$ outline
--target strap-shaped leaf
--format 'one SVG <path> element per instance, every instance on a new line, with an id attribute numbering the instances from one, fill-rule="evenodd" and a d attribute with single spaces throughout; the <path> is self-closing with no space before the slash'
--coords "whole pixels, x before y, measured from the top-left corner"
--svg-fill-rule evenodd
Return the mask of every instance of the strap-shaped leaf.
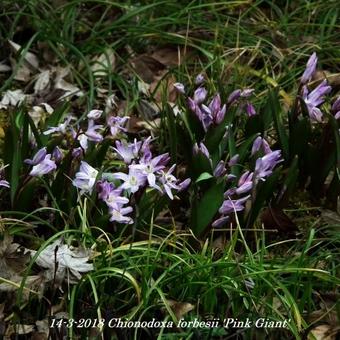
<path id="1" fill-rule="evenodd" d="M 266 106 L 268 106 L 268 110 L 270 109 L 272 113 L 272 116 L 274 124 L 279 140 L 280 146 L 282 150 L 284 158 L 288 160 L 289 152 L 289 141 L 281 114 L 281 108 L 278 95 L 278 88 L 276 88 L 268 93 L 268 100 Z"/>
<path id="2" fill-rule="evenodd" d="M 201 235 L 212 221 L 214 217 L 218 211 L 223 202 L 223 197 L 225 186 L 225 180 L 217 182 L 213 185 L 203 194 L 201 198 L 195 197 L 193 198 L 191 216 L 191 228 L 195 235 Z"/>

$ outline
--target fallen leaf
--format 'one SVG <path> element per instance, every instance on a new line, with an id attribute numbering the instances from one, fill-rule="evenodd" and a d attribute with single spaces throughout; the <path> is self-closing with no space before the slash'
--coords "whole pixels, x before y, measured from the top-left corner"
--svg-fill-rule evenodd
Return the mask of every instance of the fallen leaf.
<path id="1" fill-rule="evenodd" d="M 185 315 L 191 311 L 196 307 L 190 303 L 186 302 L 178 302 L 174 300 L 166 300 L 173 311 L 177 319 L 179 320 Z"/>
<path id="2" fill-rule="evenodd" d="M 13 237 L 5 233 L 2 240 L 0 242 L 0 276 L 6 279 L 12 280 L 13 278 L 18 276 L 26 267 L 29 260 L 29 254 L 26 249 L 22 247 L 18 244 L 13 242 Z"/>
<path id="3" fill-rule="evenodd" d="M 36 76 L 36 80 L 34 86 L 34 93 L 36 93 L 44 90 L 48 88 L 50 83 L 51 77 L 51 71 L 49 70 L 45 70 L 41 72 Z"/>
<path id="4" fill-rule="evenodd" d="M 0 108 L 6 108 L 9 106 L 15 106 L 19 104 L 24 101 L 27 97 L 27 95 L 23 93 L 24 92 L 20 89 L 16 89 L 18 90 L 9 90 L 5 92 L 2 99 L 0 103 Z"/>
<path id="5" fill-rule="evenodd" d="M 326 324 L 323 324 L 316 327 L 311 330 L 308 336 L 308 339 L 313 340 L 336 340 L 336 333 L 335 335 L 332 331 L 332 327 L 330 325 Z"/>
<path id="6" fill-rule="evenodd" d="M 61 98 L 69 97 L 70 96 L 75 95 L 79 97 L 84 95 L 83 91 L 81 91 L 79 87 L 70 83 L 64 79 L 64 78 L 68 76 L 70 72 L 69 68 L 60 67 L 56 67 L 56 72 L 54 86 L 55 89 L 59 89 L 65 91 Z"/>
<path id="7" fill-rule="evenodd" d="M 81 273 L 85 273 L 94 269 L 92 263 L 88 263 L 90 251 L 89 250 L 71 247 L 66 244 L 63 244 L 61 239 L 58 239 L 44 249 L 42 251 L 36 259 L 36 264 L 43 268 L 48 269 L 45 272 L 45 278 L 49 281 L 56 279 L 57 283 L 61 283 L 65 279 L 71 283 L 76 283 L 81 277 Z M 36 251 L 31 250 L 31 255 L 34 256 Z"/>
<path id="8" fill-rule="evenodd" d="M 40 126 L 39 125 L 39 123 L 44 123 L 48 115 L 50 115 L 54 111 L 52 107 L 46 103 L 42 103 L 41 106 L 33 106 L 31 110 L 28 113 L 29 115 L 32 119 L 36 127 Z"/>
<path id="9" fill-rule="evenodd" d="M 5 338 L 7 337 L 10 339 L 18 335 L 25 335 L 33 332 L 34 330 L 34 325 L 18 324 L 14 324 L 16 325 L 11 324 L 7 329 L 5 334 Z"/>
<path id="10" fill-rule="evenodd" d="M 155 59 L 149 56 L 144 54 L 132 59 L 130 63 L 131 63 L 132 67 L 138 76 L 145 82 L 150 84 L 154 81 L 155 77 L 155 76 L 159 75 L 160 71 L 165 69 L 166 66 L 159 62 Z"/>
<path id="11" fill-rule="evenodd" d="M 336 212 L 331 210 L 325 209 L 321 211 L 321 218 L 323 223 L 330 225 L 339 225 L 340 227 L 340 215 Z"/>
<path id="12" fill-rule="evenodd" d="M 151 55 L 151 57 L 159 62 L 164 65 L 168 67 L 174 66 L 178 66 L 183 62 L 184 58 L 183 48 L 165 47 L 164 48 L 160 48 L 155 50 Z"/>
<path id="13" fill-rule="evenodd" d="M 2 63 L 1 61 L 0 64 L 0 72 L 8 72 L 12 70 L 12 69 L 11 67 L 7 65 Z"/>
<path id="14" fill-rule="evenodd" d="M 286 215 L 282 209 L 278 208 L 268 207 L 262 212 L 261 216 L 261 220 L 263 224 L 265 229 L 276 229 L 280 232 L 286 233 L 290 233 L 298 230 L 298 229 L 294 222 Z"/>
<path id="15" fill-rule="evenodd" d="M 116 59 L 115 56 L 114 51 L 111 49 L 106 49 L 104 53 L 101 54 L 93 59 L 93 64 L 91 65 L 91 69 L 94 74 L 95 77 L 103 77 L 107 76 L 109 70 L 111 73 L 115 68 Z"/>
<path id="16" fill-rule="evenodd" d="M 28 65 L 37 70 L 39 67 L 39 63 L 38 59 L 35 54 L 34 54 L 30 52 L 28 50 L 24 56 L 24 61 L 29 64 Z M 21 49 L 21 45 L 18 44 L 10 40 L 8 40 L 9 43 L 12 49 L 16 52 L 17 52 Z"/>

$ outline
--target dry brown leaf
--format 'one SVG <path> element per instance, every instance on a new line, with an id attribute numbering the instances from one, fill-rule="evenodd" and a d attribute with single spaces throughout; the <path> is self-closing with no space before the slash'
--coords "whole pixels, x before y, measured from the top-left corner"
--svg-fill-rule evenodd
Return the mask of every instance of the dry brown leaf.
<path id="1" fill-rule="evenodd" d="M 290 233 L 298 230 L 298 229 L 294 222 L 286 215 L 282 209 L 278 208 L 269 207 L 265 209 L 261 215 L 261 220 L 263 224 L 265 229 L 276 229 L 280 232 L 286 233 Z"/>
<path id="2" fill-rule="evenodd" d="M 331 210 L 325 209 L 321 211 L 321 218 L 324 223 L 330 225 L 340 225 L 340 215 L 336 212 Z"/>
<path id="3" fill-rule="evenodd" d="M 8 72 L 12 70 L 12 69 L 11 67 L 7 65 L 2 63 L 1 61 L 0 64 L 0 72 Z"/>
<path id="4" fill-rule="evenodd" d="M 29 115 L 32 119 L 36 127 L 38 127 L 40 122 L 44 123 L 47 117 L 54 111 L 52 107 L 48 104 L 47 103 L 43 103 L 39 106 L 33 106 L 31 110 L 28 113 Z"/>
<path id="5" fill-rule="evenodd" d="M 31 53 L 32 52 L 27 52 L 24 56 L 24 61 L 32 68 L 36 70 L 39 68 L 39 63 L 38 59 L 35 54 Z M 9 44 L 13 51 L 17 53 L 21 48 L 21 45 L 18 44 L 10 40 L 8 40 Z"/>
<path id="6" fill-rule="evenodd" d="M 8 106 L 15 106 L 19 104 L 29 97 L 25 94 L 23 92 L 21 89 L 16 89 L 18 90 L 9 90 L 5 92 L 2 99 L 0 103 L 0 108 L 5 108 L 6 110 Z"/>
<path id="7" fill-rule="evenodd" d="M 175 315 L 178 320 L 191 311 L 196 307 L 190 303 L 186 302 L 178 302 L 174 300 L 166 300 L 173 311 Z"/>
<path id="8" fill-rule="evenodd" d="M 75 95 L 79 97 L 84 95 L 83 91 L 80 90 L 80 88 L 64 79 L 65 78 L 70 75 L 70 69 L 67 67 L 57 67 L 55 70 L 55 78 L 54 87 L 55 89 L 59 89 L 65 91 L 65 92 L 61 98 L 69 97 L 70 96 Z"/>
<path id="9" fill-rule="evenodd" d="M 112 72 L 115 68 L 116 60 L 114 52 L 112 49 L 106 49 L 104 53 L 101 54 L 93 59 L 93 63 L 91 67 L 92 72 L 93 72 L 95 77 L 103 77 L 107 76 L 109 70 Z"/>
<path id="10" fill-rule="evenodd" d="M 37 333 L 39 334 L 36 334 L 36 339 L 47 339 L 47 338 L 49 334 L 49 320 L 46 318 L 42 320 L 37 320 L 35 323 L 37 327 Z"/>
<path id="11" fill-rule="evenodd" d="M 149 91 L 150 93 L 154 93 L 153 97 L 157 103 L 162 103 L 162 98 L 166 97 L 167 101 L 174 102 L 175 102 L 177 97 L 177 92 L 174 87 L 173 85 L 176 81 L 173 75 L 165 75 L 165 71 L 161 76 L 155 77 L 155 79 L 150 85 Z M 164 96 L 164 92 L 166 93 Z"/>
<path id="12" fill-rule="evenodd" d="M 188 54 L 188 53 L 184 54 L 184 48 L 180 47 L 164 47 L 154 51 L 151 55 L 151 57 L 164 65 L 168 67 L 181 65 L 180 64 L 187 58 Z"/>
<path id="13" fill-rule="evenodd" d="M 33 332 L 34 330 L 34 325 L 19 324 L 15 324 L 15 325 L 12 324 L 8 327 L 7 327 L 5 335 L 5 339 L 7 337 L 11 339 L 11 338 L 16 336 L 17 335 L 25 335 Z"/>
<path id="14" fill-rule="evenodd" d="M 16 70 L 15 73 L 14 80 L 20 81 L 23 82 L 28 82 L 31 78 L 31 69 L 26 65 L 28 64 L 22 63 L 19 67 L 18 69 L 17 65 L 17 61 L 13 58 L 10 58 L 11 65 L 11 69 Z"/>
<path id="15" fill-rule="evenodd" d="M 51 78 L 51 71 L 49 70 L 45 70 L 41 72 L 36 76 L 36 80 L 34 86 L 34 93 L 38 93 L 50 87 L 49 86 Z"/>
<path id="16" fill-rule="evenodd" d="M 159 118 L 157 118 L 151 121 L 146 121 L 140 120 L 136 122 L 136 126 L 149 131 L 151 133 L 155 132 L 156 130 L 160 129 L 161 125 L 161 119 Z"/>
<path id="17" fill-rule="evenodd" d="M 42 250 L 36 260 L 37 265 L 46 269 L 44 272 L 44 278 L 48 281 L 56 281 L 59 285 L 64 279 L 70 283 L 76 283 L 80 279 L 82 274 L 93 270 L 93 263 L 88 263 L 90 252 L 89 250 L 80 248 L 75 248 L 66 244 L 65 245 L 61 239 L 60 238 Z M 31 250 L 31 256 L 35 256 L 36 251 Z"/>
<path id="18" fill-rule="evenodd" d="M 13 242 L 13 237 L 5 233 L 2 241 L 0 241 L 0 276 L 6 279 L 12 280 L 13 277 L 17 277 L 24 269 L 29 260 L 29 253 L 22 247 L 18 244 Z"/>
<path id="19" fill-rule="evenodd" d="M 324 325 L 320 325 L 311 330 L 308 336 L 308 339 L 311 340 L 336 340 L 336 335 L 332 329 L 332 327 L 331 326 L 327 324 L 322 324 Z"/>
<path id="20" fill-rule="evenodd" d="M 132 67 L 138 76 L 145 82 L 151 84 L 154 80 L 156 76 L 160 74 L 160 71 L 164 70 L 166 66 L 159 62 L 155 59 L 147 55 L 141 55 L 131 60 L 130 64 L 131 62 Z"/>

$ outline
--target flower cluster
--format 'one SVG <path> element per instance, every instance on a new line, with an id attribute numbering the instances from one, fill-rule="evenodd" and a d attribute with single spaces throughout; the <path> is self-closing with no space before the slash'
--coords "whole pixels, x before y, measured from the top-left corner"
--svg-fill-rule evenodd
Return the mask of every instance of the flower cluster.
<path id="1" fill-rule="evenodd" d="M 132 206 L 126 206 L 130 201 L 128 197 L 142 189 L 147 187 L 158 190 L 162 194 L 166 194 L 170 199 L 174 198 L 173 192 L 180 191 L 186 188 L 190 183 L 190 178 L 181 182 L 173 175 L 176 165 L 172 165 L 167 171 L 166 168 L 169 164 L 170 158 L 167 153 L 153 157 L 150 147 L 151 137 L 142 142 L 135 139 L 132 143 L 117 141 L 115 150 L 117 154 L 127 165 L 127 172 L 118 172 L 110 174 L 104 173 L 98 182 L 96 188 L 99 198 L 105 202 L 108 207 L 111 218 L 110 221 L 115 221 L 121 223 L 133 223 L 132 218 L 125 216 L 133 211 Z M 73 185 L 80 189 L 80 193 L 92 193 L 98 176 L 98 171 L 82 160 L 80 168 L 73 181 Z M 110 176 L 111 182 L 106 179 Z"/>
<path id="2" fill-rule="evenodd" d="M 52 154 L 47 154 L 47 150 L 45 146 L 37 152 L 33 158 L 34 159 L 28 159 L 24 160 L 25 163 L 34 167 L 32 169 L 29 174 L 29 175 L 35 177 L 41 176 L 49 173 L 57 168 L 57 166 L 55 162 L 56 159 L 50 159 L 52 158 Z M 54 157 L 59 153 L 56 150 Z"/>
<path id="3" fill-rule="evenodd" d="M 196 77 L 195 84 L 200 86 L 194 91 L 193 97 L 188 96 L 187 101 L 189 109 L 193 112 L 201 123 L 204 130 L 206 132 L 211 125 L 219 125 L 223 121 L 229 106 L 241 98 L 247 98 L 251 96 L 254 91 L 253 89 L 235 90 L 229 96 L 226 104 L 222 104 L 221 98 L 219 93 L 215 94 L 209 102 L 207 102 L 208 92 L 202 84 L 204 80 L 203 76 L 200 74 Z M 247 100 L 244 106 L 249 117 L 256 115 L 255 107 Z M 174 86 L 177 91 L 182 94 L 185 94 L 185 86 L 181 83 L 175 83 Z"/>
<path id="4" fill-rule="evenodd" d="M 302 91 L 302 97 L 307 108 L 310 119 L 317 122 L 322 122 L 323 114 L 319 107 L 324 101 L 324 96 L 331 92 L 331 86 L 329 86 L 326 80 L 323 80 L 314 90 L 310 91 L 306 84 L 310 81 L 314 74 L 316 70 L 318 59 L 315 52 L 313 53 L 308 60 L 306 68 L 301 79 L 301 84 L 303 84 Z"/>
<path id="5" fill-rule="evenodd" d="M 89 146 L 89 142 L 98 143 L 102 142 L 104 138 L 105 126 L 102 124 L 97 124 L 98 120 L 102 119 L 103 111 L 95 109 L 90 111 L 87 115 L 87 128 L 85 129 L 76 124 L 72 126 L 72 122 L 77 119 L 71 115 L 66 118 L 64 122 L 55 127 L 51 127 L 43 133 L 46 135 L 55 134 L 60 134 L 65 135 L 70 134 L 73 141 L 78 143 L 79 147 L 75 147 L 73 142 L 72 149 L 73 147 L 72 153 L 73 157 L 77 158 L 85 154 Z M 118 138 L 120 133 L 126 132 L 125 126 L 129 118 L 130 117 L 109 116 L 106 121 L 106 126 L 109 128 L 112 138 Z"/>
<path id="6" fill-rule="evenodd" d="M 220 217 L 214 221 L 213 226 L 218 227 L 226 223 L 229 219 L 229 215 L 245 210 L 245 204 L 251 196 L 250 192 L 254 189 L 259 181 L 265 181 L 266 178 L 271 175 L 276 165 L 282 161 L 281 156 L 281 150 L 272 151 L 269 146 L 268 142 L 263 138 L 259 136 L 255 140 L 252 147 L 252 155 L 254 155 L 262 149 L 264 155 L 256 159 L 254 172 L 246 171 L 241 175 L 237 183 L 237 186 L 230 188 L 224 193 L 224 201 L 219 209 Z M 242 197 L 238 196 L 246 195 Z"/>

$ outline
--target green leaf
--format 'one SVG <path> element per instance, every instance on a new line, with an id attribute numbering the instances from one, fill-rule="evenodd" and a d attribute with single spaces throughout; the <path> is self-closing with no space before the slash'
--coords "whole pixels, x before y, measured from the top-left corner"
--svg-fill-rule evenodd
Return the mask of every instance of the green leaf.
<path id="1" fill-rule="evenodd" d="M 212 166 L 210 161 L 203 153 L 199 151 L 198 154 L 193 155 L 192 159 L 192 163 L 190 169 L 193 178 L 198 178 L 203 172 L 212 173 Z"/>
<path id="2" fill-rule="evenodd" d="M 222 204 L 224 198 L 225 180 L 214 184 L 205 192 L 201 198 L 195 197 L 193 200 L 191 215 L 191 228 L 195 235 L 199 236 L 204 232 L 206 228 L 212 221 L 218 210 Z"/>
<path id="3" fill-rule="evenodd" d="M 202 173 L 200 176 L 199 176 L 195 182 L 197 183 L 203 181 L 207 180 L 214 177 L 215 176 L 213 176 L 209 173 L 207 172 Z"/>
<path id="4" fill-rule="evenodd" d="M 283 187 L 279 196 L 277 199 L 277 205 L 283 204 L 287 201 L 288 201 L 290 195 L 294 190 L 295 189 L 298 178 L 299 172 L 299 161 L 298 156 L 295 156 L 292 163 L 290 164 L 286 178 L 284 182 Z"/>
<path id="5" fill-rule="evenodd" d="M 298 121 L 293 125 L 291 130 L 290 135 L 289 147 L 290 151 L 289 153 L 291 157 L 293 157 L 298 154 L 300 158 L 304 158 L 303 156 L 307 147 L 307 145 L 310 139 L 311 131 L 311 126 L 309 118 L 305 117 L 302 120 Z"/>
<path id="6" fill-rule="evenodd" d="M 252 227 L 257 217 L 261 210 L 272 197 L 276 189 L 279 177 L 281 174 L 281 166 L 275 170 L 271 176 L 267 178 L 265 182 L 259 182 L 256 188 L 256 195 L 252 205 L 251 210 L 248 217 L 247 226 Z"/>
<path id="7" fill-rule="evenodd" d="M 275 128 L 279 138 L 280 146 L 282 150 L 284 158 L 288 160 L 289 150 L 289 142 L 285 127 L 283 121 L 281 114 L 281 110 L 278 93 L 278 88 L 276 88 L 268 93 L 268 100 L 266 106 L 267 106 L 266 110 L 271 110 Z"/>

